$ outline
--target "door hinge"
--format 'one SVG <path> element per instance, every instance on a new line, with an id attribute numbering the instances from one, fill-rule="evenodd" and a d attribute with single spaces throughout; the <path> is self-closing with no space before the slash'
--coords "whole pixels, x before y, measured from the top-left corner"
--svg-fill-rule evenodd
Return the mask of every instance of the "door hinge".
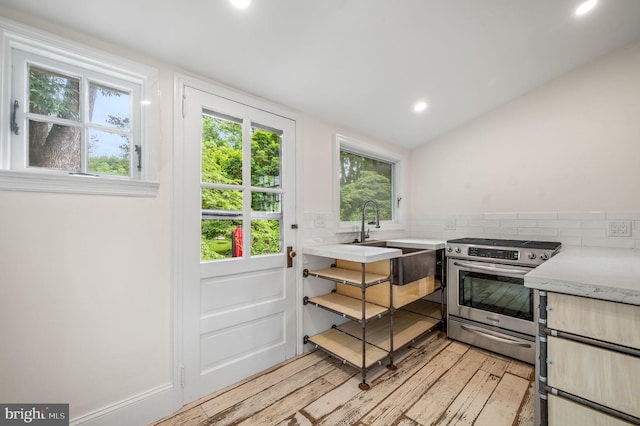
<path id="1" fill-rule="evenodd" d="M 185 386 L 185 368 L 184 366 L 180 366 L 180 386 L 183 387 Z"/>
<path id="2" fill-rule="evenodd" d="M 186 94 L 183 94 L 182 99 L 182 117 L 185 118 L 185 108 L 186 98 Z"/>

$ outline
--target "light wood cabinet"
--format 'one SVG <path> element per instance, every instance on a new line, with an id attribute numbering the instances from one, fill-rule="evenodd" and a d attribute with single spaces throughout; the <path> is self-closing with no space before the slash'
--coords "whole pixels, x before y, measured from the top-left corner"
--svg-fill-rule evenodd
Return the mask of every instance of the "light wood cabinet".
<path id="1" fill-rule="evenodd" d="M 541 292 L 540 316 L 543 324 L 546 319 L 546 327 L 542 327 L 539 339 L 540 361 L 538 368 L 541 413 L 540 424 L 559 425 L 609 425 L 640 424 L 640 334 L 638 327 L 640 323 L 640 306 L 619 303 L 552 292 Z"/>
<path id="2" fill-rule="evenodd" d="M 573 402 L 563 398 L 552 395 L 549 395 L 548 402 L 549 406 L 548 411 L 549 424 L 553 425 L 572 426 L 627 426 L 629 423 L 616 418 L 601 412 Z"/>
<path id="3" fill-rule="evenodd" d="M 640 348 L 640 306 L 556 293 L 548 293 L 547 310 L 549 328 L 629 347 Z"/>
<path id="4" fill-rule="evenodd" d="M 403 285 L 392 285 L 390 279 L 390 260 L 384 260 L 367 263 L 360 263 L 338 259 L 331 268 L 312 271 L 305 270 L 305 275 L 329 280 L 335 282 L 335 289 L 330 293 L 304 299 L 305 305 L 310 305 L 330 311 L 350 321 L 334 326 L 329 330 L 310 336 L 305 336 L 304 342 L 312 344 L 360 370 L 362 375 L 361 389 L 369 389 L 365 375 L 369 369 L 388 359 L 388 368 L 394 369 L 393 356 L 396 351 L 406 346 L 416 339 L 440 326 L 442 322 L 441 305 L 421 299 L 436 290 L 435 276 L 431 276 Z"/>

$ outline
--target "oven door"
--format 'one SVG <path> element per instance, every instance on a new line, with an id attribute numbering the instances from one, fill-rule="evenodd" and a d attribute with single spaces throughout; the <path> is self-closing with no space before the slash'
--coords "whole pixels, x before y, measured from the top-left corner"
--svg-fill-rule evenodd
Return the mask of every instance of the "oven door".
<path id="1" fill-rule="evenodd" d="M 532 336 L 537 333 L 538 311 L 534 291 L 524 286 L 524 275 L 534 268 L 455 259 L 448 259 L 448 311 L 451 315 L 496 327 Z"/>

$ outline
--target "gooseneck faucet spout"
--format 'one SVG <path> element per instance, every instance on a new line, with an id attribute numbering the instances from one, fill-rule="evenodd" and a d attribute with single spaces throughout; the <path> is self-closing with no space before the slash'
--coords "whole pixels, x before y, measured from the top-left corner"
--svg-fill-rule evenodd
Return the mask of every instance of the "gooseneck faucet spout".
<path id="1" fill-rule="evenodd" d="M 362 208 L 361 224 L 360 243 L 364 243 L 367 236 L 365 233 L 365 214 L 366 208 L 369 204 L 373 204 L 375 208 L 376 219 L 375 222 L 370 222 L 367 224 L 375 224 L 375 228 L 380 228 L 379 217 L 379 204 L 374 200 L 370 199 L 365 201 L 364 202 Z"/>

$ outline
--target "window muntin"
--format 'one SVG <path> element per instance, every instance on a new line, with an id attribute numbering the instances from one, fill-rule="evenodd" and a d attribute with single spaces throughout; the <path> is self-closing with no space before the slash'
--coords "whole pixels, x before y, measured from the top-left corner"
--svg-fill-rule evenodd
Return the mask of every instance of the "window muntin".
<path id="1" fill-rule="evenodd" d="M 158 187 L 157 176 L 157 71 L 150 67 L 123 59 L 44 32 L 8 22 L 0 18 L 0 34 L 5 59 L 2 71 L 6 85 L 2 92 L 2 118 L 7 130 L 0 136 L 0 189 L 7 190 L 145 196 L 155 196 Z M 46 142 L 48 137 L 50 141 L 63 141 L 64 149 Z M 95 105 L 92 115 L 89 106 L 93 101 Z M 90 101 L 90 92 L 98 94 Z"/>
<path id="2" fill-rule="evenodd" d="M 201 237 L 201 262 L 283 253 L 281 168 L 282 132 L 237 118 L 210 111 L 203 111 L 202 119 L 201 166 L 201 196 L 202 214 Z M 245 132 L 250 136 L 250 143 L 242 143 Z M 248 231 L 251 241 L 246 241 Z M 250 226 L 247 230 L 244 226 L 245 222 Z M 245 247 L 249 249 L 249 253 L 244 252 Z"/>

